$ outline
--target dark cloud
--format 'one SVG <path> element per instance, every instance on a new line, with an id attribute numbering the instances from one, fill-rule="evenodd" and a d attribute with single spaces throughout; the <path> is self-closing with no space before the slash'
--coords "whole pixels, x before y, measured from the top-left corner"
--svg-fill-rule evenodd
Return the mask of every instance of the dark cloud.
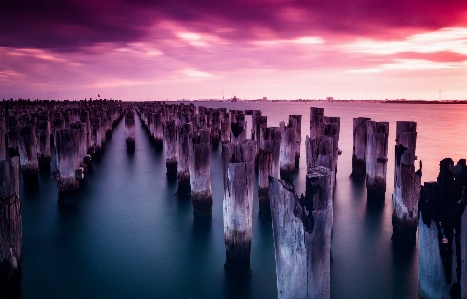
<path id="1" fill-rule="evenodd" d="M 237 0 L 226 1 L 212 0 L 167 0 L 161 1 L 137 0 L 3 0 L 0 3 L 0 46 L 49 48 L 59 51 L 72 51 L 80 47 L 100 42 L 124 43 L 138 41 L 148 38 L 149 26 L 162 20 L 170 20 L 197 31 L 204 32 L 215 32 L 225 38 L 239 42 L 251 40 L 266 39 L 256 28 L 263 28 L 282 38 L 290 38 L 307 35 L 334 36 L 348 36 L 397 37 L 397 29 L 425 30 L 458 25 L 466 21 L 467 1 L 463 0 L 440 1 L 436 0 L 392 0 L 317 0 L 313 1 Z M 218 28 L 230 28 L 235 30 L 218 32 Z"/>

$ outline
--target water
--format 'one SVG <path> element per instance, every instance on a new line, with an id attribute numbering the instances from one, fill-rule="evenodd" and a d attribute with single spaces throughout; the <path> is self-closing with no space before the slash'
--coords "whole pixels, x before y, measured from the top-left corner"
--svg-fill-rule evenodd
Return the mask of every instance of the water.
<path id="1" fill-rule="evenodd" d="M 95 162 L 79 195 L 79 202 L 76 206 L 64 208 L 57 205 L 57 188 L 48 175 L 40 175 L 40 187 L 36 190 L 20 190 L 23 216 L 23 298 L 277 298 L 273 240 L 271 222 L 258 217 L 258 201 L 256 192 L 254 199 L 251 261 L 252 275 L 244 281 L 231 280 L 224 272 L 225 252 L 223 237 L 222 203 L 223 193 L 221 151 L 212 151 L 211 170 L 213 197 L 214 201 L 212 223 L 204 226 L 193 223 L 191 202 L 176 198 L 176 182 L 168 181 L 165 175 L 165 154 L 156 152 L 141 124 L 136 117 L 136 151 L 130 155 L 126 150 L 123 121 L 117 126 L 101 160 Z M 302 139 L 309 131 L 309 109 L 311 105 L 325 108 L 325 116 L 341 116 L 340 147 L 344 153 L 339 157 L 334 203 L 334 221 L 331 274 L 331 298 L 418 298 L 417 250 L 401 252 L 394 249 L 391 242 L 392 227 L 391 223 L 395 133 L 395 121 L 400 120 L 412 120 L 418 122 L 417 156 L 423 161 L 422 182 L 436 180 L 439 161 L 447 156 L 457 160 L 466 156 L 467 139 L 463 130 L 467 107 L 463 105 L 421 105 L 334 103 L 211 103 L 199 103 L 208 107 L 227 107 L 233 109 L 260 109 L 268 117 L 268 126 L 276 126 L 290 114 L 302 114 Z M 364 184 L 350 180 L 352 148 L 352 118 L 360 116 L 370 117 L 375 121 L 390 121 L 388 177 L 385 205 L 377 209 L 366 206 L 366 190 Z M 305 161 L 304 142 L 302 140 L 301 165 L 296 177 L 296 191 L 304 192 Z"/>

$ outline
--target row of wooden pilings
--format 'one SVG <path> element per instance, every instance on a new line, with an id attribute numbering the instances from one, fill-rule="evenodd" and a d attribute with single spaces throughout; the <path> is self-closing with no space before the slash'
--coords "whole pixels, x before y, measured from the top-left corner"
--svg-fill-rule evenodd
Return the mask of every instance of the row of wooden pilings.
<path id="1" fill-rule="evenodd" d="M 51 174 L 52 179 L 57 182 L 59 203 L 67 203 L 67 198 L 77 191 L 93 158 L 99 158 L 104 151 L 106 138 L 110 138 L 112 129 L 121 118 L 126 105 L 116 101 L 41 101 L 12 100 L 0 102 L 0 292 L 1 298 L 21 298 L 22 254 L 22 227 L 21 206 L 19 197 L 20 171 L 23 177 L 24 188 L 35 188 L 39 183 L 38 176 L 39 172 Z M 56 164 L 52 166 L 54 170 L 50 172 L 53 145 L 55 149 Z"/>

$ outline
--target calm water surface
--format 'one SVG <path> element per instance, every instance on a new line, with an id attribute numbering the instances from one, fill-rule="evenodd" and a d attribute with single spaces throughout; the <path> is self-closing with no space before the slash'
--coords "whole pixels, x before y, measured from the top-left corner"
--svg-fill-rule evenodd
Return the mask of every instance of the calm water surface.
<path id="1" fill-rule="evenodd" d="M 214 203 L 212 221 L 208 226 L 193 223 L 191 201 L 176 198 L 176 182 L 166 179 L 164 154 L 156 152 L 138 118 L 136 122 L 136 150 L 132 155 L 126 152 L 123 121 L 116 127 L 101 159 L 94 162 L 86 183 L 80 191 L 78 205 L 64 208 L 57 205 L 57 188 L 49 175 L 41 175 L 38 190 L 20 190 L 23 218 L 23 298 L 277 298 L 273 240 L 271 222 L 258 217 L 258 198 L 255 192 L 253 215 L 253 234 L 251 256 L 252 275 L 244 281 L 231 280 L 224 272 L 225 252 L 223 237 L 222 203 L 223 191 L 221 151 L 212 151 L 211 172 Z M 260 109 L 268 117 L 268 126 L 276 126 L 290 114 L 302 114 L 302 135 L 301 166 L 296 175 L 296 189 L 298 193 L 305 192 L 305 164 L 304 138 L 309 132 L 309 106 L 325 107 L 325 115 L 341 117 L 340 147 L 344 153 L 339 157 L 334 203 L 334 221 L 331 274 L 331 298 L 418 298 L 417 250 L 402 252 L 394 249 L 390 240 L 392 232 L 391 226 L 395 125 L 396 120 L 410 120 L 418 122 L 417 157 L 424 162 L 422 182 L 436 180 L 439 161 L 447 156 L 457 160 L 466 156 L 467 140 L 464 132 L 467 107 L 463 105 L 415 105 L 338 103 L 211 103 L 196 103 L 209 107 L 225 107 L 233 109 Z M 350 180 L 352 148 L 352 118 L 359 116 L 371 117 L 375 121 L 390 121 L 388 177 L 385 206 L 377 208 L 367 206 L 365 183 Z"/>

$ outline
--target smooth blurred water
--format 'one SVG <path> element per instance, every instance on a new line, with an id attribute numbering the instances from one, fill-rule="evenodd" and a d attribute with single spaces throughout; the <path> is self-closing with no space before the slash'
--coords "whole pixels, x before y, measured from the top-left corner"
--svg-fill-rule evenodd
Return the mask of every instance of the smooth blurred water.
<path id="1" fill-rule="evenodd" d="M 57 205 L 57 188 L 49 175 L 40 175 L 40 187 L 35 190 L 20 190 L 23 218 L 23 298 L 277 298 L 273 240 L 271 222 L 258 216 L 258 198 L 255 190 L 253 217 L 253 234 L 251 256 L 252 276 L 242 281 L 233 280 L 224 273 L 225 253 L 222 212 L 223 185 L 220 149 L 212 152 L 211 173 L 214 204 L 212 222 L 208 225 L 200 225 L 193 222 L 191 201 L 176 198 L 176 182 L 167 180 L 164 154 L 156 152 L 138 118 L 136 122 L 136 151 L 130 155 L 126 150 L 123 121 L 117 126 L 102 158 L 94 162 L 86 183 L 80 190 L 78 204 L 64 208 Z M 207 102 L 195 104 L 210 107 L 225 107 L 233 109 L 260 109 L 268 118 L 268 126 L 277 126 L 291 114 L 302 114 L 302 144 L 300 166 L 295 181 L 297 194 L 305 191 L 305 162 L 304 139 L 309 132 L 309 106 L 325 107 L 325 115 L 341 117 L 340 149 L 344 152 L 339 158 L 334 201 L 334 220 L 331 274 L 331 298 L 418 298 L 417 250 L 402 252 L 394 249 L 391 242 L 391 226 L 395 127 L 396 120 L 410 120 L 418 122 L 417 157 L 424 162 L 422 181 L 436 180 L 440 160 L 448 156 L 456 160 L 466 157 L 467 140 L 465 130 L 466 105 L 434 105 L 335 103 L 224 103 Z M 363 182 L 356 182 L 350 178 L 352 149 L 352 118 L 360 116 L 370 117 L 375 121 L 390 121 L 388 177 L 385 206 L 369 208 L 366 203 L 366 190 Z"/>

